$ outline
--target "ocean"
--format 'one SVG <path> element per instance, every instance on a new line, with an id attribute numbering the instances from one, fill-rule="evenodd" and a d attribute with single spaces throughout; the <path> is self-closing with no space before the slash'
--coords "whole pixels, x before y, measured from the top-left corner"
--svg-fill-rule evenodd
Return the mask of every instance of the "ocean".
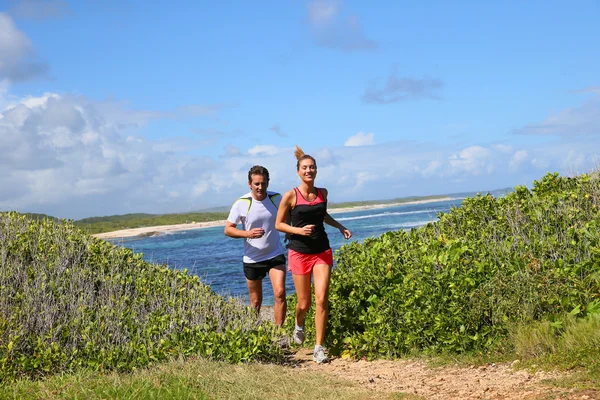
<path id="1" fill-rule="evenodd" d="M 157 236 L 111 240 L 112 243 L 133 249 L 137 253 L 142 253 L 145 260 L 150 262 L 164 264 L 177 269 L 188 269 L 189 273 L 197 275 L 216 292 L 222 295 L 236 297 L 248 300 L 247 290 L 242 268 L 243 244 L 242 240 L 225 237 L 222 226 L 162 234 Z M 448 212 L 451 207 L 461 205 L 461 197 L 450 200 L 415 204 L 409 204 L 372 209 L 333 213 L 333 217 L 345 225 L 353 234 L 351 241 L 363 241 L 367 238 L 376 237 L 388 231 L 407 230 L 421 226 L 436 220 L 439 212 Z M 334 252 L 347 242 L 337 229 L 325 225 Z M 263 281 L 263 304 L 268 305 L 274 304 L 270 280 L 266 277 Z M 286 280 L 287 295 L 295 292 L 291 275 L 288 272 Z"/>

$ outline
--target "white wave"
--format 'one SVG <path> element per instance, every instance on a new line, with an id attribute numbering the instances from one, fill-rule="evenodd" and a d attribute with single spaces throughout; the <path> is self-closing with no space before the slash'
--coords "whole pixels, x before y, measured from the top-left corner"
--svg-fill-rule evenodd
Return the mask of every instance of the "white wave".
<path id="1" fill-rule="evenodd" d="M 435 222 L 439 219 L 436 218 L 435 219 L 429 220 L 424 220 L 409 222 L 405 223 L 397 224 L 395 226 L 403 228 L 410 228 L 423 226 L 429 224 L 427 223 Z"/>
<path id="2" fill-rule="evenodd" d="M 418 210 L 420 211 L 397 212 L 388 212 L 373 214 L 359 216 L 335 218 L 336 220 L 341 221 L 357 220 L 364 219 L 381 217 L 390 216 L 407 215 L 414 214 L 421 214 L 425 213 L 436 214 L 442 210 Z"/>
<path id="3" fill-rule="evenodd" d="M 429 220 L 421 220 L 401 223 L 393 224 L 382 224 L 363 226 L 362 229 L 373 229 L 371 228 L 379 229 L 384 228 L 389 230 L 411 228 L 423 226 L 429 224 L 427 223 L 435 222 L 438 220 L 437 218 Z"/>

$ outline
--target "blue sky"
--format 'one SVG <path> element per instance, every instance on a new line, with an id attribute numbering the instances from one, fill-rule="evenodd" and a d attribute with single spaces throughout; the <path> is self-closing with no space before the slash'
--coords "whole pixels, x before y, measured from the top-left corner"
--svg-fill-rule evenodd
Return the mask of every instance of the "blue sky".
<path id="1" fill-rule="evenodd" d="M 533 182 L 549 171 L 573 174 L 597 169 L 600 145 L 600 0 L 500 2 L 289 0 L 252 2 L 0 0 L 0 209 L 44 213 L 69 218 L 138 212 L 185 212 L 229 204 L 247 190 L 246 175 L 252 164 L 263 164 L 271 171 L 271 190 L 285 191 L 298 184 L 292 147 L 297 144 L 318 160 L 318 185 L 329 188 L 331 201 L 371 200 L 470 191 L 484 191 Z"/>

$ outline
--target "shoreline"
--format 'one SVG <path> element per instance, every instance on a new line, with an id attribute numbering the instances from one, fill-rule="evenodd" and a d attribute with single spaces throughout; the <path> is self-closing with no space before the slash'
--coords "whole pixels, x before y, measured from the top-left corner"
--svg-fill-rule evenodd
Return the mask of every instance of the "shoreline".
<path id="1" fill-rule="evenodd" d="M 457 200 L 461 198 L 449 197 L 442 197 L 440 198 L 430 199 L 409 201 L 405 202 L 393 203 L 387 203 L 358 206 L 350 207 L 330 208 L 327 210 L 329 214 L 332 214 L 344 212 L 357 211 L 375 209 L 385 208 L 406 205 L 424 204 L 437 202 L 444 201 Z"/>
<path id="2" fill-rule="evenodd" d="M 197 229 L 209 228 L 219 226 L 225 226 L 226 220 L 215 220 L 217 221 L 200 222 L 184 224 L 164 225 L 158 226 L 133 228 L 95 234 L 91 235 L 100 239 L 112 239 L 155 236 L 167 233 Z M 385 208 L 404 205 L 422 204 L 454 200 L 459 198 L 447 197 L 442 197 L 433 199 L 419 200 L 397 203 L 378 204 L 349 207 L 334 208 L 327 210 L 331 214 L 346 212 Z"/>

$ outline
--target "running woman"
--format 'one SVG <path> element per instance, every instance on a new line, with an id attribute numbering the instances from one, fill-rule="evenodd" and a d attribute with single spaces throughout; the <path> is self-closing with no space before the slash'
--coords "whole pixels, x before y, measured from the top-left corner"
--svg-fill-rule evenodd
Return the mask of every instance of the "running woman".
<path id="1" fill-rule="evenodd" d="M 301 181 L 300 185 L 284 194 L 277 214 L 276 229 L 289 235 L 288 256 L 288 268 L 292 274 L 298 301 L 296 308 L 296 324 L 292 340 L 299 344 L 303 343 L 305 338 L 304 328 L 305 316 L 311 305 L 311 276 L 314 280 L 316 340 L 313 356 L 315 362 L 320 363 L 328 361 L 323 345 L 328 315 L 328 294 L 331 270 L 333 263 L 332 251 L 324 227 L 324 222 L 338 229 L 346 239 L 351 239 L 352 233 L 327 213 L 327 189 L 315 187 L 315 180 L 317 173 L 317 164 L 313 157 L 305 153 L 296 145 L 297 173 Z"/>

